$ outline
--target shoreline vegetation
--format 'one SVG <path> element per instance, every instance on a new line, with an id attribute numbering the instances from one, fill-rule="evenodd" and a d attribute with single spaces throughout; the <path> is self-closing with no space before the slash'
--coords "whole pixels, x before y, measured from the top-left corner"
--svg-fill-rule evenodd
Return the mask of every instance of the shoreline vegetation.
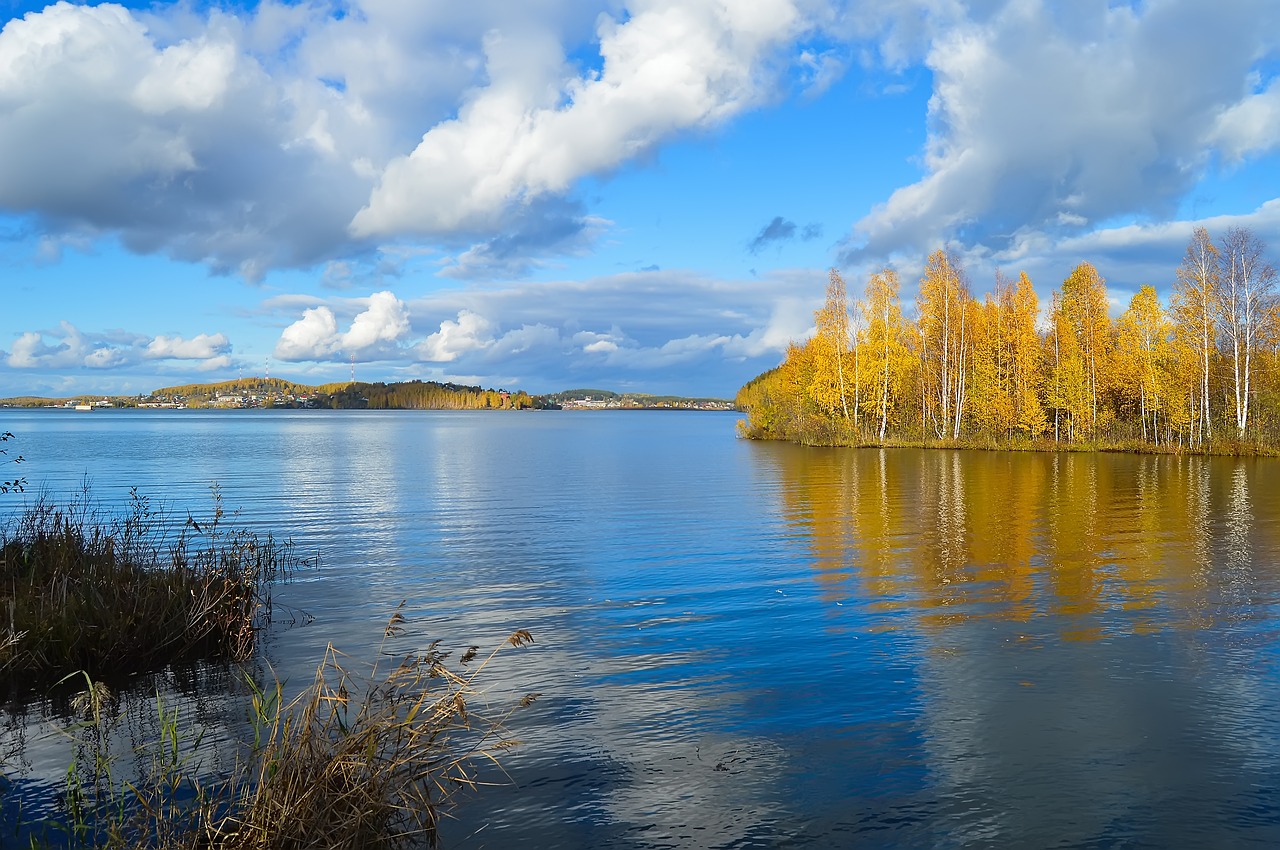
<path id="1" fill-rule="evenodd" d="M 218 383 L 183 385 L 157 389 L 148 394 L 133 396 L 101 396 L 92 394 L 59 398 L 27 396 L 0 399 L 0 407 L 90 410 L 106 408 L 181 409 L 198 408 L 253 409 L 476 410 L 643 409 L 732 410 L 735 403 L 726 399 L 616 392 L 596 389 L 578 389 L 543 395 L 447 383 L 412 381 L 396 383 L 347 382 L 311 386 L 276 378 L 249 378 Z"/>
<path id="2" fill-rule="evenodd" d="M 271 621 L 273 585 L 304 565 L 292 543 L 231 526 L 217 487 L 212 488 L 213 514 L 202 522 L 189 515 L 181 524 L 133 489 L 125 512 L 107 516 L 93 501 L 87 485 L 61 505 L 42 493 L 0 529 L 0 608 L 6 615 L 0 626 L 0 696 L 22 696 L 22 689 L 42 688 L 80 672 L 94 681 L 113 680 L 193 660 L 245 661 L 253 656 L 259 634 Z"/>
<path id="3" fill-rule="evenodd" d="M 1248 230 L 1233 227 L 1216 243 L 1205 228 L 1197 228 L 1175 273 L 1171 302 L 1166 308 L 1151 285 L 1140 287 L 1121 316 L 1112 320 L 1106 282 L 1090 262 L 1081 262 L 1063 282 L 1045 311 L 1026 272 L 1014 281 L 997 272 L 992 290 L 981 301 L 973 296 L 959 259 L 941 249 L 928 256 L 911 320 L 905 316 L 897 273 L 889 267 L 868 277 L 863 296 L 851 302 L 844 279 L 832 268 L 823 305 L 815 314 L 815 335 L 789 346 L 783 363 L 744 384 L 734 400 L 747 417 L 738 426 L 743 438 L 828 446 L 879 446 L 1042 451 L 1100 451 L 1248 456 L 1280 456 L 1280 310 L 1276 270 L 1265 258 L 1265 245 Z"/>
<path id="4" fill-rule="evenodd" d="M 310 685 L 287 703 L 280 680 L 263 682 L 252 661 L 261 657 L 258 638 L 272 619 L 271 587 L 306 565 L 290 543 L 235 527 L 214 487 L 212 517 L 177 522 L 135 491 L 122 515 L 103 515 L 85 488 L 62 506 L 38 496 L 0 529 L 0 688 L 13 721 L 0 730 L 0 805 L 9 838 L 37 847 L 182 848 L 404 847 L 438 844 L 440 823 L 459 793 L 479 788 L 478 768 L 517 743 L 506 729 L 511 714 L 538 698 L 530 693 L 499 710 L 487 705 L 478 686 L 486 667 L 501 648 L 531 645 L 530 632 L 518 629 L 485 658 L 474 645 L 454 661 L 435 641 L 423 648 L 407 634 L 402 602 L 387 624 L 376 659 L 364 664 L 327 647 Z M 231 767 L 214 768 L 199 721 L 183 718 L 158 692 L 148 695 L 132 684 L 142 673 L 175 670 L 192 663 L 222 664 L 248 687 L 246 739 L 232 742 Z M 25 706 L 50 694 L 72 756 L 61 787 L 45 785 L 36 800 L 22 777 Z M 135 715 L 150 711 L 152 734 L 139 740 L 124 714 Z"/>

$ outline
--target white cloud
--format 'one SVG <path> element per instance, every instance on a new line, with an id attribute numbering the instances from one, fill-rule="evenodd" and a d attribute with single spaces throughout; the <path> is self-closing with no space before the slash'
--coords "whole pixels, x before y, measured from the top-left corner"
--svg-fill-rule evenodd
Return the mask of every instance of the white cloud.
<path id="1" fill-rule="evenodd" d="M 220 355 L 208 359 L 202 362 L 196 367 L 199 372 L 213 372 L 226 370 L 230 368 L 233 364 L 231 357 L 227 355 Z"/>
<path id="2" fill-rule="evenodd" d="M 289 361 L 294 360 L 321 359 L 333 354 L 339 349 L 340 343 L 336 317 L 331 309 L 326 306 L 305 309 L 302 317 L 283 331 L 274 351 L 274 358 Z"/>
<path id="3" fill-rule="evenodd" d="M 492 228 L 509 206 L 567 190 L 578 177 L 610 169 L 640 154 L 675 131 L 711 126 L 761 101 L 769 92 L 761 77 L 761 66 L 806 25 L 794 5 L 786 0 L 727 3 L 701 0 L 681 3 L 643 2 L 634 4 L 624 22 L 603 14 L 598 28 L 602 71 L 567 78 L 563 47 L 552 32 L 491 30 L 483 42 L 488 85 L 475 91 L 454 118 L 432 127 L 409 156 L 391 160 L 368 204 L 353 218 L 352 231 L 361 237 L 406 232 L 433 233 Z"/>
<path id="4" fill-rule="evenodd" d="M 702 394 L 731 394 L 744 381 L 779 362 L 788 342 L 808 335 L 825 283 L 824 270 L 796 270 L 744 280 L 727 280 L 681 271 L 628 273 L 582 280 L 553 281 L 526 286 L 440 288 L 401 305 L 411 327 L 395 334 L 395 342 L 361 356 L 362 361 L 381 359 L 384 378 L 448 380 L 487 375 L 496 377 L 478 382 L 543 392 L 593 384 L 658 392 L 682 385 Z M 276 296 L 263 301 L 264 316 L 289 316 L 293 321 L 277 344 L 277 359 L 341 363 L 348 355 L 340 346 L 347 317 L 370 309 L 371 300 Z"/>
<path id="5" fill-rule="evenodd" d="M 689 132 L 713 129 L 780 96 L 788 83 L 815 96 L 859 64 L 877 89 L 891 73 L 925 64 L 935 85 L 921 179 L 892 193 L 854 226 L 850 259 L 881 258 L 950 241 L 1001 251 L 1026 230 L 1072 235 L 1119 216 L 1167 216 L 1207 167 L 1275 151 L 1280 132 L 1280 84 L 1259 75 L 1276 46 L 1280 8 L 1270 0 L 1063 4 L 1040 0 L 904 0 L 895 3 L 825 0 L 634 0 L 542 0 L 534 5 L 485 0 L 462 4 L 354 0 L 341 4 L 264 1 L 246 9 L 156 3 L 148 11 L 61 2 L 7 23 L 0 41 L 0 208 L 33 218 L 49 240 L 40 249 L 53 260 L 62 241 L 117 235 L 130 251 L 164 254 L 256 280 L 276 268 L 324 265 L 330 286 L 379 288 L 396 270 L 363 271 L 382 241 L 427 240 L 437 251 L 441 276 L 509 280 L 549 266 L 551 257 L 587 253 L 613 225 L 574 198 L 584 176 L 606 174 Z"/>
<path id="6" fill-rule="evenodd" d="M 275 347 L 274 358 L 287 361 L 334 359 L 338 355 L 353 355 L 365 359 L 379 359 L 400 352 L 400 343 L 411 332 L 407 306 L 390 291 L 372 293 L 369 298 L 346 302 L 343 307 L 350 308 L 358 305 L 364 308 L 355 314 L 347 332 L 340 332 L 337 317 L 329 305 L 321 305 L 305 309 L 301 318 L 285 328 Z"/>
<path id="7" fill-rule="evenodd" d="M 230 350 L 230 342 L 224 333 L 206 334 L 201 333 L 190 339 L 184 339 L 179 336 L 157 336 L 146 346 L 146 357 L 160 359 L 167 358 L 205 360 L 223 355 Z"/>
<path id="8" fill-rule="evenodd" d="M 237 62 L 237 46 L 224 38 L 215 40 L 205 37 L 192 41 L 185 41 L 165 48 L 153 57 L 149 67 L 133 89 L 131 99 L 144 113 L 161 114 L 176 110 L 195 111 L 207 110 L 220 103 L 227 93 Z"/>
<path id="9" fill-rule="evenodd" d="M 1218 4 L 1179 0 L 1140 4 L 1073 4 L 1061 7 L 1039 0 L 985 4 L 992 14 L 941 12 L 935 19 L 951 26 L 930 33 L 925 61 L 935 78 L 922 180 L 899 189 L 856 224 L 846 260 L 883 257 L 899 251 L 920 252 L 952 238 L 965 245 L 986 244 L 997 250 L 1023 227 L 1074 232 L 1118 215 L 1168 215 L 1209 165 L 1215 142 L 1231 157 L 1263 147 L 1275 119 L 1271 90 L 1255 96 L 1246 90 L 1254 62 L 1274 45 L 1280 9 L 1266 0 Z"/>
<path id="10" fill-rule="evenodd" d="M 448 362 L 456 360 L 461 354 L 489 347 L 493 344 L 492 325 L 485 317 L 469 310 L 462 310 L 458 312 L 456 321 L 448 320 L 442 321 L 437 332 L 430 335 L 417 347 L 418 356 L 423 360 L 435 362 Z"/>
<path id="11" fill-rule="evenodd" d="M 267 0 L 248 10 L 158 4 L 145 12 L 110 3 L 83 5 L 61 2 L 8 22 L 0 36 L 0 208 L 33 215 L 49 233 L 117 234 L 130 251 L 165 254 L 255 281 L 276 268 L 313 266 L 370 252 L 378 239 L 426 236 L 454 256 L 442 273 L 461 277 L 526 275 L 547 256 L 582 251 L 594 241 L 602 222 L 577 208 L 545 227 L 545 203 L 566 202 L 578 179 L 634 161 L 679 132 L 709 128 L 774 97 L 794 42 L 823 18 L 818 1 L 638 0 L 623 7 L 606 0 L 547 0 L 529 8 L 495 0 L 458 4 L 352 0 L 338 8 L 320 3 L 289 4 Z M 794 60 L 816 91 L 840 72 L 834 54 L 797 51 Z"/>
<path id="12" fill-rule="evenodd" d="M 532 325 L 526 324 L 507 332 L 493 342 L 487 353 L 489 359 L 500 359 L 515 357 L 536 351 L 561 347 L 563 342 L 559 329 L 538 323 Z"/>
<path id="13" fill-rule="evenodd" d="M 73 325 L 65 321 L 60 323 L 58 330 L 41 332 L 23 332 L 14 343 L 7 359 L 8 365 L 15 368 L 65 367 L 81 365 L 91 350 L 81 334 Z M 53 337 L 53 343 L 46 342 L 45 336 Z"/>
<path id="14" fill-rule="evenodd" d="M 123 365 L 128 361 L 125 353 L 118 349 L 106 346 L 93 349 L 84 359 L 84 365 L 89 368 L 98 369 L 107 369 Z"/>
<path id="15" fill-rule="evenodd" d="M 1229 161 L 1238 161 L 1250 155 L 1268 152 L 1280 146 L 1280 81 L 1274 80 L 1265 90 L 1248 96 L 1220 113 L 1209 138 L 1220 148 Z"/>
<path id="16" fill-rule="evenodd" d="M 15 341 L 5 360 L 10 367 L 17 369 L 116 369 L 131 366 L 145 360 L 194 360 L 229 365 L 230 342 L 224 333 L 199 334 L 189 339 L 174 335 L 150 337 L 125 331 L 84 332 L 71 323 L 63 320 L 56 329 L 23 332 Z"/>
<path id="17" fill-rule="evenodd" d="M 342 347 L 347 350 L 360 351 L 373 347 L 381 343 L 394 343 L 409 332 L 409 317 L 405 305 L 391 291 L 382 291 L 370 296 L 367 309 L 355 318 L 349 331 L 343 336 Z"/>
<path id="18" fill-rule="evenodd" d="M 734 334 L 725 341 L 723 349 L 727 355 L 745 358 L 755 358 L 784 352 L 790 342 L 800 340 L 808 336 L 813 326 L 813 305 L 811 300 L 785 296 L 776 301 L 766 324 L 745 334 Z"/>
<path id="19" fill-rule="evenodd" d="M 189 22 L 181 10 L 169 10 L 172 21 L 153 15 L 146 26 L 140 15 L 115 4 L 77 5 L 61 2 L 8 22 L 0 33 L 0 168 L 0 207 L 34 215 L 50 233 L 118 233 L 128 249 L 206 263 L 218 271 L 233 271 L 253 279 L 274 267 L 306 265 L 355 246 L 344 228 L 372 184 L 347 165 L 290 141 L 304 137 L 325 106 L 324 85 L 277 68 L 276 79 L 245 49 L 243 23 L 217 11 Z M 344 132 L 359 154 L 358 135 L 332 127 L 341 106 L 327 112 L 330 133 Z M 157 35 L 168 23 L 170 43 L 162 43 Z"/>

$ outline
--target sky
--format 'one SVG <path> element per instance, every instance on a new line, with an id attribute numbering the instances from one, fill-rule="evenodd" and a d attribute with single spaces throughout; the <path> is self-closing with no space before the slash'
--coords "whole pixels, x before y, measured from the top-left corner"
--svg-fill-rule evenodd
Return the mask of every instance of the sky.
<path id="1" fill-rule="evenodd" d="M 1280 257 L 1280 5 L 1272 0 L 847 0 L 351 0 L 344 2 L 0 3 L 0 396 L 146 393 L 157 387 L 267 375 L 303 382 L 435 380 L 544 393 L 579 387 L 723 397 L 782 359 L 788 342 L 808 336 L 831 267 L 859 294 L 871 273 L 890 265 L 900 273 L 907 315 L 927 253 L 941 247 L 955 252 L 976 295 L 989 291 L 997 273 L 1029 273 L 1043 302 L 1079 262 L 1092 261 L 1106 280 L 1117 315 L 1141 285 L 1153 284 L 1166 300 L 1193 228 L 1248 227 Z"/>

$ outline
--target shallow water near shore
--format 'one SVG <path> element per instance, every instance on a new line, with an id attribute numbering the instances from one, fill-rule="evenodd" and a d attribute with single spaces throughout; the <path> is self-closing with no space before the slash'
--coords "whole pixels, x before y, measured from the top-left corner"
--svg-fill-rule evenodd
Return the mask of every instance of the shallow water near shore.
<path id="1" fill-rule="evenodd" d="M 483 774 L 496 784 L 462 803 L 443 832 L 447 847 L 1108 846 L 1280 846 L 1280 460 L 1119 455 L 813 448 L 735 440 L 733 414 L 652 412 L 442 412 L 4 411 L 30 485 L 55 495 L 75 490 L 85 476 L 104 505 L 125 504 L 131 486 L 183 516 L 208 510 L 211 482 L 251 528 L 287 536 L 321 561 L 275 594 L 282 611 L 305 611 L 310 624 L 275 628 L 265 642 L 266 660 L 290 683 L 306 682 L 329 641 L 355 658 L 374 658 L 386 619 L 404 599 L 414 641 L 494 647 L 517 627 L 531 630 L 535 646 L 501 653 L 485 680 L 495 706 L 536 690 L 544 695 L 511 722 L 523 744 Z M 234 684 L 219 698 L 216 676 L 201 684 L 200 697 L 236 716 Z M 31 774 L 57 769 L 36 741 Z"/>

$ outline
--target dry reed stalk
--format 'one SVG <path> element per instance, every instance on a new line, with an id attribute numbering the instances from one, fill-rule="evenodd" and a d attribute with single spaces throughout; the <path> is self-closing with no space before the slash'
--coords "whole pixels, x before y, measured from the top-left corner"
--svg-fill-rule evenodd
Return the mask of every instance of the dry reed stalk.
<path id="1" fill-rule="evenodd" d="M 476 763 L 482 759 L 497 763 L 495 754 L 518 744 L 507 735 L 506 722 L 515 709 L 531 704 L 539 694 L 530 694 L 496 714 L 474 708 L 480 697 L 477 680 L 501 646 L 471 671 L 457 672 L 446 665 L 447 654 L 435 642 L 422 652 L 403 656 L 385 673 L 376 662 L 366 674 L 353 670 L 350 659 L 329 645 L 309 689 L 276 711 L 281 692 L 256 694 L 261 744 L 252 754 L 252 769 L 242 773 L 231 796 L 238 801 L 229 815 L 207 820 L 206 839 L 210 847 L 261 850 L 314 847 L 321 836 L 327 846 L 337 848 L 435 846 L 441 819 L 458 790 L 478 788 Z M 526 630 L 515 631 L 502 645 L 525 646 L 534 640 Z M 402 615 L 398 609 L 384 633 L 384 639 L 401 632 Z M 474 647 L 462 659 L 474 659 Z"/>

